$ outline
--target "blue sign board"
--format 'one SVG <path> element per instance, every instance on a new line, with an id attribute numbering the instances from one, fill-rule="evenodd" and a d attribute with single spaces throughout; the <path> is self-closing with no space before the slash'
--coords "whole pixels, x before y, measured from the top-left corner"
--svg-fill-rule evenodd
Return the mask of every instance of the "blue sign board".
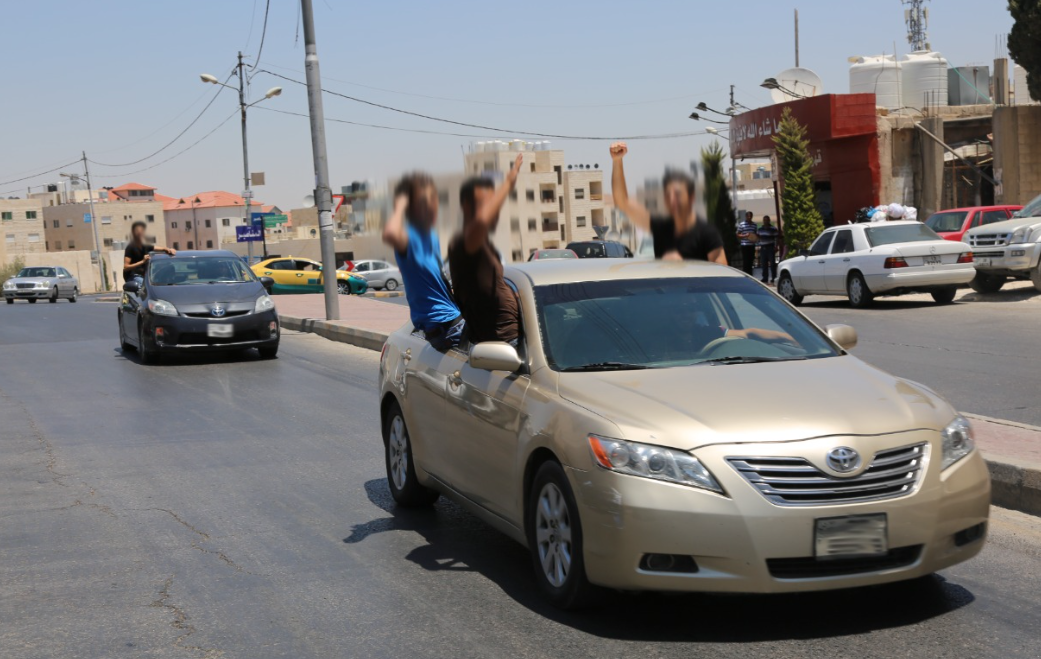
<path id="1" fill-rule="evenodd" d="M 263 230 L 261 227 L 247 226 L 236 227 L 236 242 L 250 242 L 261 241 L 263 238 Z"/>
<path id="2" fill-rule="evenodd" d="M 84 222 L 87 223 L 91 223 L 92 218 L 91 217 L 91 213 L 87 212 L 89 213 L 84 213 Z"/>
<path id="3" fill-rule="evenodd" d="M 251 214 L 251 225 L 254 227 L 263 227 L 263 218 L 268 215 L 271 215 L 271 213 L 253 212 Z"/>

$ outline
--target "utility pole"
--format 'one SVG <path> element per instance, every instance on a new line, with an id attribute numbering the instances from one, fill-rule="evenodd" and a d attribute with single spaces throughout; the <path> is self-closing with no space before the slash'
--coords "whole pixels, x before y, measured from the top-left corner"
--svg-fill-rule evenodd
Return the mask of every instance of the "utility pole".
<path id="1" fill-rule="evenodd" d="M 99 219 L 95 212 L 92 188 L 89 174 L 88 159 L 83 151 L 82 156 L 86 180 L 88 188 L 89 202 L 91 213 L 91 221 L 93 228 L 98 264 L 100 279 L 99 285 L 107 290 L 104 261 L 103 262 L 101 251 L 101 242 L 98 227 Z"/>
<path id="2" fill-rule="evenodd" d="M 312 0 L 301 0 L 301 14 L 305 43 L 305 63 L 316 187 L 314 193 L 318 212 L 326 314 L 328 320 L 340 320 L 336 273 L 332 210 L 332 195 L 329 178 L 321 84 L 314 23 Z"/>
<path id="3" fill-rule="evenodd" d="M 237 64 L 239 84 L 239 97 L 241 116 L 241 125 L 244 175 L 244 204 L 245 222 L 246 226 L 252 226 L 251 207 L 252 196 L 250 182 L 250 174 L 248 162 L 247 131 L 247 105 L 245 101 L 244 70 L 243 55 L 239 50 Z M 253 266 L 253 244 L 251 240 L 247 244 L 249 266 Z M 266 238 L 263 242 L 263 257 L 267 259 Z M 262 224 L 262 238 L 266 237 L 266 231 Z"/>
<path id="4" fill-rule="evenodd" d="M 795 47 L 795 67 L 800 67 L 799 46 L 799 16 L 798 9 L 795 9 L 794 14 L 794 25 Z"/>
<path id="5" fill-rule="evenodd" d="M 738 196 L 737 181 L 736 162 L 733 153 L 733 141 L 728 140 L 730 144 L 731 176 L 731 188 L 732 204 L 735 215 L 735 222 L 739 223 L 741 221 L 740 216 L 740 212 L 738 206 Z M 730 108 L 736 108 L 735 101 L 735 85 L 730 85 Z"/>

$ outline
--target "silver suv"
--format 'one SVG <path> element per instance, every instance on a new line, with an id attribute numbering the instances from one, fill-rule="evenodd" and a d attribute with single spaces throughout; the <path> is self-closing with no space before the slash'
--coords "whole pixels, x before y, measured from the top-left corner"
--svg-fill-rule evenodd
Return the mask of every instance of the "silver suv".
<path id="1" fill-rule="evenodd" d="M 973 228 L 966 232 L 962 240 L 972 248 L 977 275 L 970 284 L 975 291 L 987 293 L 999 291 L 1008 279 L 1030 279 L 1037 290 L 1041 293 L 1041 196 L 1038 196 L 1009 220 Z"/>

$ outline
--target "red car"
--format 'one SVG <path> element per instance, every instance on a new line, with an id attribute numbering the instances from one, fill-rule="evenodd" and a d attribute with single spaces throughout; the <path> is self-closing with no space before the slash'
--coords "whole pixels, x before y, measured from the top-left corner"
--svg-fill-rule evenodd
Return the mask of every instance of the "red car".
<path id="1" fill-rule="evenodd" d="M 1020 210 L 1023 206 L 1010 205 L 986 206 L 943 210 L 933 214 L 924 223 L 946 240 L 961 241 L 965 232 L 972 228 L 997 222 L 1008 220 L 1014 212 Z"/>

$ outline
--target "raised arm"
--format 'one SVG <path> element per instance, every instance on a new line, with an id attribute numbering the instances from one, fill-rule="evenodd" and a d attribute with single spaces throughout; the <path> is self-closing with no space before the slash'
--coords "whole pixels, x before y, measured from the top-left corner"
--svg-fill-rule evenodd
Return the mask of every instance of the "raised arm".
<path id="1" fill-rule="evenodd" d="M 465 250 L 472 255 L 481 247 L 489 234 L 494 232 L 497 226 L 501 210 L 510 192 L 514 189 L 519 172 L 523 162 L 523 154 L 518 154 L 512 167 L 505 177 L 504 183 L 497 188 L 491 197 L 478 207 L 475 214 L 474 221 L 469 223 L 464 229 Z"/>
<path id="2" fill-rule="evenodd" d="M 650 214 L 646 207 L 636 201 L 629 198 L 623 166 L 623 159 L 627 152 L 627 145 L 623 142 L 616 142 L 610 146 L 610 152 L 613 163 L 612 174 L 612 192 L 615 206 L 628 216 L 629 220 L 636 226 L 644 231 L 650 231 Z"/>
<path id="3" fill-rule="evenodd" d="M 176 256 L 176 249 L 162 246 L 154 246 L 153 251 L 169 254 L 167 255 L 172 256 Z"/>
<path id="4" fill-rule="evenodd" d="M 407 250 L 408 244 L 408 235 L 405 224 L 405 215 L 408 205 L 408 196 L 404 194 L 399 194 L 395 199 L 393 212 L 391 216 L 387 221 L 382 232 L 382 238 L 383 242 L 394 249 L 396 253 L 404 254 Z"/>

